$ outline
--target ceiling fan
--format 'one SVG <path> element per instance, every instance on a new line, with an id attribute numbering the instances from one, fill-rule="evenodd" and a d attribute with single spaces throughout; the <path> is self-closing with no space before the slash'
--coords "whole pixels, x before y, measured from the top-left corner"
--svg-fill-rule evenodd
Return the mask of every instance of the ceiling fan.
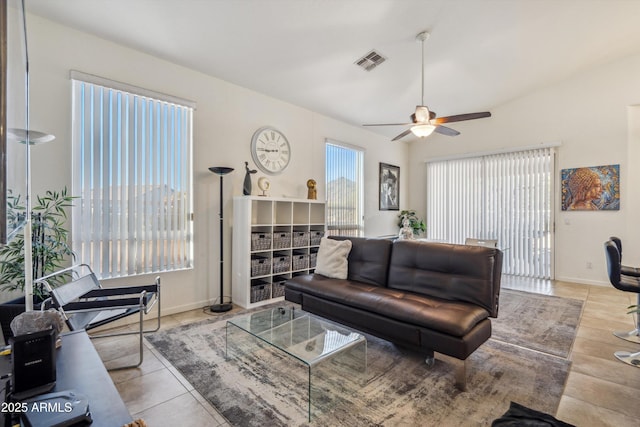
<path id="1" fill-rule="evenodd" d="M 455 136 L 461 133 L 442 124 L 483 118 L 492 116 L 490 112 L 482 112 L 461 114 L 444 117 L 436 117 L 436 113 L 430 110 L 424 104 L 424 42 L 429 38 L 429 34 L 426 30 L 416 35 L 416 40 L 422 43 L 422 56 L 421 73 L 422 92 L 421 105 L 416 106 L 416 110 L 410 117 L 412 123 L 365 124 L 362 126 L 411 126 L 411 127 L 393 138 L 392 141 L 398 140 L 411 133 L 419 137 L 425 137 L 434 132 L 449 136 Z"/>

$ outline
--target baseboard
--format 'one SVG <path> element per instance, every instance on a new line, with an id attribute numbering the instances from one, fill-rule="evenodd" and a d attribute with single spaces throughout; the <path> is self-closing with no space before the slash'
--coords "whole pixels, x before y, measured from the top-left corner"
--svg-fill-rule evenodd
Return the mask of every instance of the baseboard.
<path id="1" fill-rule="evenodd" d="M 557 281 L 570 282 L 572 283 L 583 284 L 601 286 L 611 286 L 609 282 L 605 281 L 589 280 L 589 279 L 570 277 L 566 277 L 556 276 L 555 279 Z"/>
<path id="2" fill-rule="evenodd" d="M 174 306 L 167 309 L 162 309 L 161 316 L 176 314 L 209 306 L 213 304 L 213 300 L 207 300 L 205 301 L 195 302 L 193 303 L 185 304 L 178 306 Z"/>
<path id="3" fill-rule="evenodd" d="M 162 308 L 161 313 L 161 317 L 176 314 L 192 310 L 201 309 L 214 303 L 210 301 L 199 301 L 201 302 L 196 302 L 168 308 L 169 309 Z M 122 327 L 138 323 L 139 320 L 138 315 L 132 315 L 116 321 L 91 330 L 92 333 L 101 333 L 111 329 Z M 147 322 L 157 318 L 157 308 L 153 307 L 150 313 L 144 316 L 144 321 Z"/>

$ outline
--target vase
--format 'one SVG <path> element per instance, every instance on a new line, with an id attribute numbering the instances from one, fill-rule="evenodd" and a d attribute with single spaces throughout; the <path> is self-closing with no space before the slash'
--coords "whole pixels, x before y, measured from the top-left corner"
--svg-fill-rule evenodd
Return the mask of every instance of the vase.
<path id="1" fill-rule="evenodd" d="M 252 189 L 252 187 L 251 176 L 249 172 L 247 172 L 244 179 L 243 190 L 243 194 L 246 195 L 251 195 Z"/>

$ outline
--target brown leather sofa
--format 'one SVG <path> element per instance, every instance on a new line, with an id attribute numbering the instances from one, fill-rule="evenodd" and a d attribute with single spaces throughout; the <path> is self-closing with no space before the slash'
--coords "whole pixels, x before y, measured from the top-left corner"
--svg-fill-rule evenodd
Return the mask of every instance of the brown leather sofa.
<path id="1" fill-rule="evenodd" d="M 352 240 L 352 248 L 348 258 L 348 279 L 335 279 L 317 274 L 295 276 L 285 282 L 285 299 L 300 304 L 302 309 L 424 354 L 428 365 L 434 364 L 434 351 L 463 361 L 456 371 L 456 385 L 463 390 L 466 385 L 466 359 L 491 336 L 491 317 L 497 317 L 502 263 L 502 253 L 499 249 L 475 246 L 459 245 L 410 240 L 397 240 L 345 237 L 333 237 L 337 240 Z"/>

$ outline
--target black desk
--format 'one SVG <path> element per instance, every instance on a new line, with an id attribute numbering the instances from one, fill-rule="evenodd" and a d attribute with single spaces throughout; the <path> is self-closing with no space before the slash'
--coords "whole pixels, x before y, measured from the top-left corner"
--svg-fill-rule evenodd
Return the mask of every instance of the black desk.
<path id="1" fill-rule="evenodd" d="M 56 350 L 56 362 L 57 376 L 56 385 L 52 392 L 68 390 L 72 389 L 88 398 L 93 421 L 91 427 L 109 427 L 122 426 L 133 421 L 131 417 L 101 360 L 86 332 L 82 331 L 76 331 L 62 335 L 62 346 Z M 6 373 L 11 372 L 11 356 L 0 356 L 0 373 Z M 1 385 L 4 390 L 6 380 L 2 380 Z M 4 425 L 4 415 L 0 425 Z"/>

